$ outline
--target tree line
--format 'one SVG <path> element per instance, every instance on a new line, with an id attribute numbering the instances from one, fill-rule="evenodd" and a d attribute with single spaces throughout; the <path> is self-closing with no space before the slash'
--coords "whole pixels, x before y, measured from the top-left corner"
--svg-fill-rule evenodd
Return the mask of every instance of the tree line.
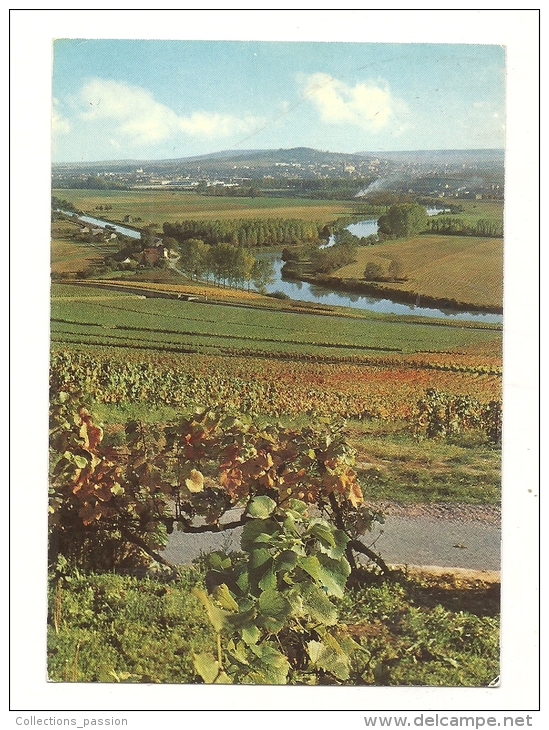
<path id="1" fill-rule="evenodd" d="M 484 219 L 480 219 L 474 224 L 468 224 L 462 219 L 445 216 L 434 216 L 428 223 L 428 232 L 450 235 L 503 237 L 503 228 L 501 224 L 497 222 Z"/>
<path id="2" fill-rule="evenodd" d="M 330 246 L 321 247 L 309 246 L 304 246 L 292 249 L 284 248 L 282 254 L 282 259 L 285 263 L 282 270 L 282 274 L 299 278 L 305 274 L 329 274 L 346 265 L 355 262 L 358 245 L 356 237 L 351 236 Z"/>
<path id="3" fill-rule="evenodd" d="M 299 243 L 318 242 L 321 237 L 328 237 L 328 232 L 323 224 L 299 219 L 260 218 L 259 219 L 205 220 L 185 220 L 181 222 L 163 224 L 164 235 L 174 239 L 180 244 L 189 239 L 199 239 L 210 245 L 216 245 L 220 243 L 226 243 L 249 248 L 267 246 L 293 245 Z"/>
<path id="4" fill-rule="evenodd" d="M 177 265 L 180 270 L 191 278 L 209 281 L 213 279 L 215 283 L 250 289 L 250 285 L 261 291 L 274 280 L 273 266 L 270 261 L 263 259 L 257 259 L 251 251 L 242 246 L 224 242 L 213 245 L 207 243 L 200 239 L 191 238 L 185 240 L 179 247 L 180 257 Z M 168 238 L 163 239 L 166 247 L 173 249 L 173 244 L 176 240 Z"/>

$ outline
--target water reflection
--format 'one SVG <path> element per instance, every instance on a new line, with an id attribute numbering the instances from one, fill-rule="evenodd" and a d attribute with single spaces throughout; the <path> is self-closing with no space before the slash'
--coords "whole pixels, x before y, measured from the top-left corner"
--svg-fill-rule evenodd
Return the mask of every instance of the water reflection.
<path id="1" fill-rule="evenodd" d="M 281 292 L 296 300 L 348 307 L 381 313 L 423 316 L 452 319 L 462 321 L 476 321 L 490 323 L 502 323 L 503 318 L 500 314 L 463 312 L 442 308 L 423 307 L 420 303 L 408 304 L 393 301 L 386 298 L 379 298 L 360 294 L 353 292 L 335 291 L 322 285 L 292 280 L 283 280 L 281 271 L 283 263 L 278 252 L 262 252 L 257 255 L 272 261 L 275 279 L 266 289 L 268 293 Z"/>

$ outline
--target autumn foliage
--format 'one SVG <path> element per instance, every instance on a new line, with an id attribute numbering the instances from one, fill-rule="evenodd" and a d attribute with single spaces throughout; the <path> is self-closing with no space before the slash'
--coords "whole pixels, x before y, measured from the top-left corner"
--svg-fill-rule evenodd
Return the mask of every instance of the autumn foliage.
<path id="1" fill-rule="evenodd" d="M 126 444 L 123 448 L 103 445 L 101 428 L 95 425 L 88 409 L 64 391 L 51 399 L 50 559 L 54 562 L 59 554 L 85 568 L 104 569 L 131 567 L 153 559 L 164 563 L 160 552 L 174 526 L 186 532 L 218 531 L 245 524 L 249 520 L 248 505 L 257 496 L 268 496 L 281 509 L 295 499 L 311 505 L 354 540 L 369 529 L 376 515 L 366 507 L 353 465 L 354 454 L 346 442 L 341 429 L 325 422 L 314 428 L 295 429 L 269 424 L 257 424 L 248 416 L 236 417 L 205 410 L 172 424 L 150 426 L 134 421 L 126 423 Z M 226 520 L 230 510 L 235 519 Z"/>

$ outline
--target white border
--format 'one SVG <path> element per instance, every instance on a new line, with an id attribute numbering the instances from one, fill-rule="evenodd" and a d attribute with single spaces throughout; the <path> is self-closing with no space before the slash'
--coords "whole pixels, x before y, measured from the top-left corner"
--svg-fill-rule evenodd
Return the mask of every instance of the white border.
<path id="1" fill-rule="evenodd" d="M 309 710 L 319 714 L 276 715 L 276 722 L 306 722 L 322 728 L 338 719 L 363 726 L 362 711 L 521 711 L 538 708 L 537 575 L 537 451 L 538 235 L 537 230 L 538 170 L 538 16 L 536 10 L 316 10 L 81 10 L 71 8 L 50 10 L 11 10 L 11 315 L 12 469 L 11 474 L 12 628 L 11 709 L 25 718 L 42 709 L 58 717 L 74 709 L 109 716 L 112 710 L 130 718 L 130 728 L 162 723 L 237 721 L 243 727 L 271 724 L 269 718 L 242 710 Z M 111 685 L 58 685 L 45 683 L 45 525 L 47 389 L 49 290 L 49 230 L 51 46 L 52 38 L 83 37 L 234 40 L 306 40 L 378 42 L 494 43 L 506 46 L 508 63 L 505 301 L 505 394 L 506 400 L 503 569 L 504 573 L 503 677 L 500 689 L 379 688 L 295 688 Z M 225 717 L 211 710 L 239 710 L 238 716 Z M 187 711 L 187 716 L 161 714 L 160 710 Z M 325 710 L 350 713 L 337 719 Z"/>

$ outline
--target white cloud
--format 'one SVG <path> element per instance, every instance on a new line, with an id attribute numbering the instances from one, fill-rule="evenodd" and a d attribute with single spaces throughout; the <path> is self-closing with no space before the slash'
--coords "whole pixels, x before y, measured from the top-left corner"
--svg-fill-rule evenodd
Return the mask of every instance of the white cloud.
<path id="1" fill-rule="evenodd" d="M 62 114 L 59 110 L 59 100 L 54 98 L 53 100 L 52 113 L 52 133 L 55 135 L 62 135 L 67 134 L 71 131 L 71 126 L 69 122 Z"/>
<path id="2" fill-rule="evenodd" d="M 383 87 L 374 83 L 358 83 L 353 87 L 325 73 L 317 73 L 304 78 L 304 95 L 314 103 L 318 110 L 323 121 L 332 124 L 352 124 L 374 132 L 387 127 L 389 123 L 398 121 L 400 117 L 406 115 L 408 110 L 406 104 L 392 95 L 388 87 Z"/>
<path id="3" fill-rule="evenodd" d="M 81 109 L 80 114 L 81 119 L 88 122 L 115 122 L 117 134 L 134 144 L 142 146 L 163 142 L 182 133 L 194 137 L 220 138 L 236 134 L 248 133 L 264 121 L 260 118 L 251 116 L 241 118 L 231 115 L 207 112 L 193 112 L 189 116 L 179 115 L 167 106 L 155 100 L 150 92 L 142 88 L 111 80 L 96 78 L 85 84 L 78 95 L 77 103 Z"/>

